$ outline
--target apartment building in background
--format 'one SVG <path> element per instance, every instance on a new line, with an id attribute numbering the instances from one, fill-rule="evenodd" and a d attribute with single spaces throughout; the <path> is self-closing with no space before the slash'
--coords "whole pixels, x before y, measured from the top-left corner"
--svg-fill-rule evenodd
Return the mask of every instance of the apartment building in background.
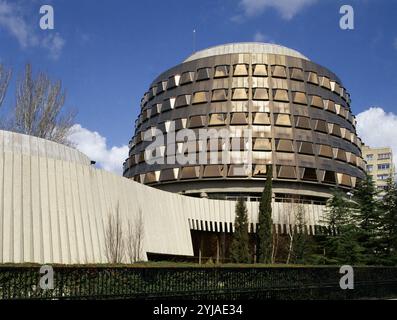
<path id="1" fill-rule="evenodd" d="M 368 174 L 372 176 L 376 186 L 379 190 L 384 190 L 387 184 L 387 180 L 391 177 L 395 178 L 395 167 L 393 163 L 393 156 L 392 149 L 389 147 L 372 148 L 368 146 L 363 145 L 362 149 L 363 157 L 366 162 L 366 170 Z"/>

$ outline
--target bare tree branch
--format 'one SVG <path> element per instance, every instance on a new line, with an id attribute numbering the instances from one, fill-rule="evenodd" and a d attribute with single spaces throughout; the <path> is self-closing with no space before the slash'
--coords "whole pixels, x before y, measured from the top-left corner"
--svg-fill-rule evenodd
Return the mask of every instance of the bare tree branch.
<path id="1" fill-rule="evenodd" d="M 27 64 L 23 78 L 18 80 L 17 85 L 16 102 L 12 129 L 18 132 L 46 139 L 65 144 L 70 144 L 67 138 L 71 127 L 74 123 L 75 113 L 71 112 L 67 113 L 63 109 L 65 103 L 66 95 L 63 89 L 60 81 L 52 82 L 45 73 L 39 73 L 35 79 L 33 77 L 31 64 Z"/>
<path id="2" fill-rule="evenodd" d="M 142 252 L 144 233 L 144 229 L 143 216 L 140 208 L 138 214 L 133 221 L 129 220 L 127 228 L 127 252 L 128 258 L 130 263 L 134 263 L 142 260 Z"/>
<path id="3" fill-rule="evenodd" d="M 125 251 L 124 243 L 122 226 L 122 222 L 120 216 L 119 204 L 117 204 L 116 213 L 115 215 L 110 213 L 108 216 L 107 224 L 105 232 L 105 254 L 107 259 L 109 263 L 121 263 L 124 257 Z"/>
<path id="4" fill-rule="evenodd" d="M 7 69 L 6 70 L 2 64 L 0 64 L 0 107 L 1 107 L 5 97 L 8 87 L 11 76 L 11 70 Z"/>

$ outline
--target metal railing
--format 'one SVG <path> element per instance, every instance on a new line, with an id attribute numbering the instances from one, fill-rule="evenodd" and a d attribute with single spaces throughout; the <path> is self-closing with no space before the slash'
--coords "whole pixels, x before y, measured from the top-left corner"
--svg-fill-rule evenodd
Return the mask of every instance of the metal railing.
<path id="1" fill-rule="evenodd" d="M 220 300 L 225 299 L 278 299 L 282 300 L 297 299 L 352 299 L 397 297 L 397 268 L 391 267 L 354 267 L 354 290 L 341 290 L 339 283 L 341 276 L 338 267 L 253 267 L 174 267 L 166 268 L 120 267 L 54 266 L 54 289 L 42 290 L 39 285 L 40 278 L 39 267 L 0 267 L 0 299 L 187 299 L 191 300 L 208 299 Z"/>

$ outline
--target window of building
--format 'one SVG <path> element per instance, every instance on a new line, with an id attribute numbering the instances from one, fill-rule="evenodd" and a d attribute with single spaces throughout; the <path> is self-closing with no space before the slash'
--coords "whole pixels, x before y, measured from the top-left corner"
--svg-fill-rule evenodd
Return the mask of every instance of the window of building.
<path id="1" fill-rule="evenodd" d="M 378 164 L 378 170 L 385 170 L 390 169 L 390 164 Z"/>
<path id="2" fill-rule="evenodd" d="M 389 176 L 388 174 L 379 174 L 381 175 L 377 175 L 377 179 L 380 180 L 386 180 L 390 177 Z"/>
<path id="3" fill-rule="evenodd" d="M 378 154 L 378 160 L 386 159 L 390 159 L 391 157 L 390 153 L 381 153 L 383 154 Z"/>
<path id="4" fill-rule="evenodd" d="M 372 172 L 373 170 L 373 165 L 367 165 L 366 168 L 367 172 Z"/>
<path id="5" fill-rule="evenodd" d="M 369 154 L 366 156 L 366 160 L 369 161 L 373 160 L 373 154 Z"/>

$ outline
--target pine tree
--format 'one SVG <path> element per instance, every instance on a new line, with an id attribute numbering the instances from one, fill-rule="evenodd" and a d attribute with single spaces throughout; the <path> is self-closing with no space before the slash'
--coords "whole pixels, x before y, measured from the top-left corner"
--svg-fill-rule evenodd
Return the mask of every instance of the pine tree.
<path id="1" fill-rule="evenodd" d="M 271 205 L 272 201 L 272 166 L 268 164 L 267 169 L 267 177 L 264 189 L 261 198 L 259 208 L 258 222 L 257 239 L 258 261 L 260 263 L 271 263 L 272 249 L 272 229 L 273 225 L 272 220 L 272 209 Z"/>
<path id="2" fill-rule="evenodd" d="M 364 258 L 363 255 L 364 248 L 360 244 L 359 240 L 360 234 L 359 229 L 353 215 L 352 202 L 348 200 L 342 191 L 335 189 L 332 196 L 328 201 L 326 205 L 325 218 L 323 221 L 329 228 L 329 233 L 324 243 L 326 260 L 328 263 L 345 264 L 358 264 L 362 263 Z"/>
<path id="3" fill-rule="evenodd" d="M 241 197 L 236 204 L 236 214 L 235 221 L 234 225 L 235 229 L 232 242 L 230 251 L 231 253 L 231 258 L 232 262 L 239 263 L 250 263 L 249 242 L 248 223 L 247 210 L 245 202 Z"/>
<path id="4" fill-rule="evenodd" d="M 322 222 L 330 229 L 330 234 L 335 236 L 338 232 L 338 228 L 343 225 L 347 223 L 351 218 L 351 206 L 347 200 L 344 193 L 338 189 L 334 189 L 332 192 L 332 196 L 327 202 L 325 210 L 325 216 Z"/>
<path id="5" fill-rule="evenodd" d="M 366 177 L 358 183 L 356 190 L 354 192 L 354 200 L 356 204 L 356 208 L 355 221 L 359 228 L 359 235 L 358 240 L 361 246 L 365 249 L 364 253 L 366 258 L 366 263 L 371 264 L 375 264 L 379 262 L 377 260 L 383 251 L 380 237 L 381 219 L 378 200 L 377 199 L 378 194 L 371 176 L 366 174 Z"/>
<path id="6" fill-rule="evenodd" d="M 312 254 L 314 249 L 313 245 L 312 240 L 306 229 L 306 225 L 305 210 L 303 205 L 299 204 L 296 209 L 295 217 L 296 225 L 296 229 L 293 242 L 292 251 L 292 262 L 295 264 L 303 264 L 308 263 Z"/>
<path id="7" fill-rule="evenodd" d="M 380 246 L 383 247 L 383 254 L 381 254 L 380 262 L 383 264 L 394 265 L 397 263 L 397 187 L 395 183 L 391 177 L 387 183 L 384 196 L 380 205 L 380 209 L 382 213 L 381 217 L 380 236 Z"/>

